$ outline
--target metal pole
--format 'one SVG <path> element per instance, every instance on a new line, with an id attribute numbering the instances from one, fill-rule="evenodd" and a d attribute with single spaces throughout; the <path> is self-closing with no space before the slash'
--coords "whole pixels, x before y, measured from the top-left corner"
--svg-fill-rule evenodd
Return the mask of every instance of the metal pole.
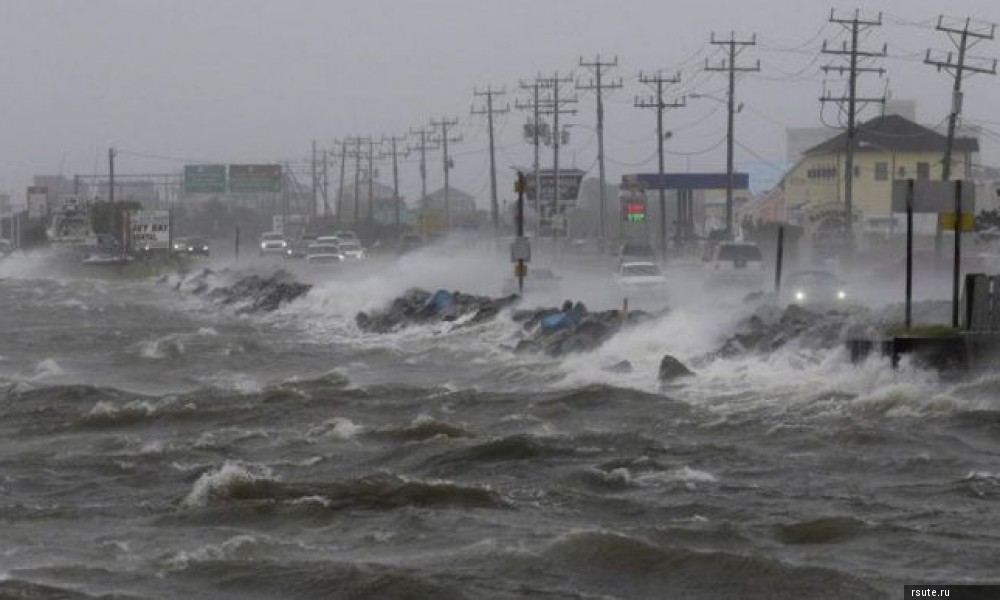
<path id="1" fill-rule="evenodd" d="M 952 327 L 959 328 L 959 304 L 960 282 L 961 262 L 962 204 L 962 190 L 963 180 L 959 179 L 955 181 L 955 201 L 954 253 L 953 274 Z"/>
<path id="2" fill-rule="evenodd" d="M 915 180 L 910 179 L 907 181 L 906 214 L 907 231 L 906 238 L 906 265 L 905 288 L 905 327 L 908 331 L 911 327 L 912 321 L 912 299 L 913 265 L 912 261 L 913 247 L 913 215 L 914 193 Z"/>
<path id="3" fill-rule="evenodd" d="M 524 192 L 526 188 L 526 180 L 523 174 L 519 171 L 517 175 L 517 189 L 518 193 L 517 208 L 517 235 L 519 240 L 524 238 Z M 517 267 L 517 271 L 519 295 L 523 296 L 524 274 L 524 259 L 518 259 Z"/>
<path id="4" fill-rule="evenodd" d="M 783 261 L 784 233 L 784 226 L 779 226 L 777 242 L 777 251 L 775 275 L 775 295 L 780 301 L 781 281 L 782 277 Z"/>

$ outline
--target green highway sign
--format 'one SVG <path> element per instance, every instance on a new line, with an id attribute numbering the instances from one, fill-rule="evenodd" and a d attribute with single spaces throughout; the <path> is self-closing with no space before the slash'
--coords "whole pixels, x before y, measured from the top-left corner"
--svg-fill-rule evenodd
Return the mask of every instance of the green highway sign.
<path id="1" fill-rule="evenodd" d="M 230 164 L 229 169 L 229 188 L 231 193 L 255 193 L 270 192 L 277 193 L 282 191 L 282 168 L 280 164 L 254 164 L 244 165 Z"/>
<path id="2" fill-rule="evenodd" d="M 219 164 L 210 164 L 206 165 L 185 165 L 184 170 L 184 184 L 183 188 L 185 194 L 221 194 L 226 192 L 226 166 Z"/>

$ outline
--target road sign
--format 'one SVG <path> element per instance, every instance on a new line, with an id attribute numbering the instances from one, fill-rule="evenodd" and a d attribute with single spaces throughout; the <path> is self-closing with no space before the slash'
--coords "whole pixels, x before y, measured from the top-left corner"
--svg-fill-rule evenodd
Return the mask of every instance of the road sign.
<path id="1" fill-rule="evenodd" d="M 229 168 L 229 190 L 233 193 L 277 193 L 282 191 L 282 168 L 280 164 L 263 164 L 243 165 L 231 164 Z"/>
<path id="2" fill-rule="evenodd" d="M 160 249 L 169 250 L 170 234 L 170 217 L 168 211 L 141 211 L 135 211 L 131 219 L 131 238 L 133 247 L 145 250 Z"/>
<path id="3" fill-rule="evenodd" d="M 953 231 L 956 227 L 956 220 L 954 212 L 943 212 L 938 214 L 938 225 L 940 230 L 945 231 Z M 963 211 L 961 217 L 961 232 L 972 232 L 975 228 L 975 221 L 973 213 Z"/>
<path id="4" fill-rule="evenodd" d="M 956 181 L 913 180 L 913 212 L 918 213 L 937 213 L 954 211 Z M 909 180 L 894 180 L 892 194 L 892 212 L 906 212 L 906 200 L 908 192 Z M 963 182 L 962 189 L 962 206 L 963 212 L 967 211 L 975 212 L 975 185 L 971 182 Z"/>
<path id="5" fill-rule="evenodd" d="M 557 204 L 561 206 L 576 206 L 581 182 L 585 172 L 578 169 L 559 170 L 559 199 Z M 555 191 L 555 172 L 551 170 L 539 170 L 538 177 L 541 190 L 540 202 L 544 205 L 551 205 Z M 526 198 L 532 202 L 536 200 L 535 179 L 535 173 L 527 174 Z"/>
<path id="6" fill-rule="evenodd" d="M 41 219 L 45 217 L 48 211 L 48 186 L 28 186 L 26 197 L 28 212 L 28 218 L 34 220 Z"/>
<path id="7" fill-rule="evenodd" d="M 226 166 L 222 164 L 211 164 L 207 165 L 184 165 L 184 194 L 221 194 L 226 192 Z"/>
<path id="8" fill-rule="evenodd" d="M 517 237 L 512 243 L 510 247 L 511 257 L 511 262 L 516 262 L 520 260 L 526 261 L 530 261 L 531 255 L 530 243 L 527 237 Z"/>

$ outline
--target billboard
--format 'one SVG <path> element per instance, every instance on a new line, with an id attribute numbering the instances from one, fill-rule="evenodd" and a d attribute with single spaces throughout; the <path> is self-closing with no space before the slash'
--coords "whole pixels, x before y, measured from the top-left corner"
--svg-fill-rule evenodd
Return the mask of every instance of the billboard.
<path id="1" fill-rule="evenodd" d="M 892 212 L 906 212 L 906 203 L 909 187 L 909 182 L 913 181 L 913 212 L 918 213 L 931 213 L 954 212 L 955 200 L 956 181 L 908 180 L 894 180 L 892 190 Z M 975 186 L 973 182 L 963 182 L 962 189 L 962 210 L 975 213 Z"/>
<path id="2" fill-rule="evenodd" d="M 559 195 L 558 206 L 576 206 L 581 182 L 585 172 L 578 169 L 559 170 Z M 551 205 L 554 197 L 556 179 L 554 170 L 541 170 L 538 174 L 539 184 L 541 188 L 540 202 L 544 205 Z M 535 179 L 535 173 L 528 173 L 527 178 L 526 199 L 533 202 L 536 200 Z"/>
<path id="3" fill-rule="evenodd" d="M 185 194 L 221 194 L 226 192 L 226 165 L 220 164 L 207 164 L 205 165 L 185 165 L 183 177 L 183 188 Z"/>
<path id="4" fill-rule="evenodd" d="M 277 193 L 282 191 L 282 168 L 280 164 L 231 164 L 228 171 L 229 179 L 229 190 L 233 193 Z"/>
<path id="5" fill-rule="evenodd" d="M 130 230 L 133 247 L 145 250 L 161 249 L 168 250 L 170 242 L 170 216 L 168 211 L 157 211 L 142 210 L 133 212 Z"/>
<path id="6" fill-rule="evenodd" d="M 28 186 L 26 196 L 28 212 L 28 218 L 34 220 L 39 220 L 45 218 L 48 212 L 48 186 Z"/>

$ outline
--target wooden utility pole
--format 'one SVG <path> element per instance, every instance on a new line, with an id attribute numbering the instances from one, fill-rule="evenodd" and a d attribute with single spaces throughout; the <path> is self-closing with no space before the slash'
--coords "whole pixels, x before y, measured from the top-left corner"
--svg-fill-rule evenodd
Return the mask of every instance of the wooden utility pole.
<path id="1" fill-rule="evenodd" d="M 550 78 L 545 78 L 541 80 L 542 87 L 551 91 L 551 98 L 545 100 L 546 108 L 541 112 L 553 115 L 553 125 L 551 139 L 553 150 L 553 195 L 551 208 L 550 225 L 554 246 L 557 238 L 555 220 L 559 212 L 560 188 L 559 149 L 561 144 L 562 134 L 559 125 L 559 115 L 564 114 L 575 115 L 577 111 L 573 109 L 564 109 L 561 105 L 575 103 L 579 100 L 575 97 L 568 97 L 560 98 L 560 88 L 563 83 L 571 83 L 574 79 L 566 77 L 562 78 L 556 73 Z M 539 195 L 541 190 L 536 190 Z"/>
<path id="2" fill-rule="evenodd" d="M 886 46 L 880 51 L 866 51 L 859 49 L 859 37 L 862 32 L 876 26 L 881 26 L 881 12 L 876 19 L 862 19 L 858 10 L 849 18 L 838 18 L 832 9 L 829 22 L 840 24 L 845 27 L 851 35 L 850 45 L 845 41 L 841 48 L 829 48 L 824 40 L 822 53 L 847 57 L 849 65 L 826 65 L 821 68 L 825 73 L 836 72 L 842 75 L 846 72 L 849 76 L 846 96 L 834 97 L 825 92 L 820 99 L 821 103 L 836 102 L 843 110 L 845 103 L 848 122 L 846 139 L 844 185 L 845 211 L 845 233 L 848 254 L 852 254 L 855 246 L 853 227 L 854 217 L 853 206 L 854 155 L 856 143 L 856 122 L 859 109 L 858 104 L 877 103 L 885 104 L 885 97 L 859 98 L 857 94 L 857 79 L 859 74 L 868 73 L 875 73 L 882 77 L 886 69 L 879 67 L 866 67 L 859 64 L 861 59 L 886 57 Z"/>
<path id="3" fill-rule="evenodd" d="M 368 199 L 366 223 L 369 230 L 369 236 L 374 224 L 374 180 L 375 176 L 374 161 L 375 148 L 373 139 L 368 137 L 368 150 L 367 154 L 368 162 Z"/>
<path id="4" fill-rule="evenodd" d="M 348 156 L 347 147 L 348 142 L 345 138 L 341 143 L 340 157 L 341 161 L 340 168 L 339 186 L 336 204 L 336 218 L 338 226 L 342 226 L 343 216 L 343 201 L 344 191 L 345 171 L 347 156 Z"/>
<path id="5" fill-rule="evenodd" d="M 453 119 L 443 118 L 439 121 L 435 120 L 431 120 L 431 127 L 441 127 L 440 137 L 434 140 L 436 143 L 440 143 L 443 151 L 444 191 L 445 225 L 446 231 L 450 232 L 452 225 L 450 207 L 450 195 L 449 172 L 454 165 L 453 160 L 449 158 L 448 149 L 448 142 L 460 142 L 462 137 L 449 137 L 448 133 L 448 129 L 458 125 L 458 119 Z"/>
<path id="6" fill-rule="evenodd" d="M 398 165 L 398 157 L 400 153 L 398 152 L 397 143 L 405 141 L 406 136 L 398 136 L 383 136 L 382 143 L 389 142 L 391 146 L 391 151 L 393 170 L 393 191 L 394 219 L 397 238 L 401 233 L 401 223 L 400 206 L 401 202 L 399 194 Z M 380 156 L 385 157 L 388 155 L 384 154 Z"/>
<path id="7" fill-rule="evenodd" d="M 593 62 L 585 62 L 582 57 L 579 62 L 580 66 L 589 68 L 594 71 L 595 77 L 589 85 L 582 85 L 578 82 L 576 86 L 578 90 L 594 90 L 596 93 L 599 179 L 599 204 L 600 208 L 599 229 L 599 238 L 602 250 L 607 237 L 606 216 L 606 192 L 604 150 L 604 123 L 603 90 L 620 88 L 624 85 L 621 77 L 616 81 L 607 82 L 602 79 L 604 68 L 616 67 L 618 63 L 617 56 L 610 62 L 602 62 L 599 53 Z"/>
<path id="8" fill-rule="evenodd" d="M 942 167 L 942 180 L 948 181 L 951 176 L 953 147 L 957 124 L 962 108 L 963 101 L 962 84 L 963 78 L 970 74 L 996 74 L 997 60 L 993 59 L 989 67 L 968 64 L 966 54 L 968 49 L 981 41 L 994 39 L 996 24 L 982 24 L 977 31 L 973 29 L 971 19 L 967 18 L 961 29 L 944 25 L 944 16 L 939 16 L 937 30 L 948 34 L 957 48 L 958 56 L 954 60 L 951 51 L 941 58 L 932 58 L 931 49 L 927 50 L 925 63 L 936 67 L 938 71 L 944 70 L 954 76 L 951 108 L 949 114 L 946 147 Z"/>
<path id="9" fill-rule="evenodd" d="M 427 186 L 426 151 L 438 149 L 436 145 L 432 145 L 430 141 L 434 131 L 429 129 L 420 128 L 415 130 L 410 130 L 411 135 L 419 136 L 419 144 L 415 147 L 408 147 L 408 151 L 412 151 L 419 150 L 420 154 L 419 169 L 421 180 L 421 196 L 420 203 L 423 204 L 427 196 Z"/>
<path id="10" fill-rule="evenodd" d="M 315 216 L 318 212 L 318 179 L 317 150 L 317 144 L 315 138 L 311 144 L 311 202 L 310 217 Z"/>
<path id="11" fill-rule="evenodd" d="M 520 88 L 532 90 L 532 100 L 526 103 L 516 102 L 516 108 L 531 110 L 533 114 L 533 119 L 525 128 L 525 138 L 531 141 L 534 147 L 534 180 L 535 200 L 534 204 L 535 216 L 535 235 L 539 235 L 541 214 L 540 205 L 541 188 L 540 183 L 540 146 L 545 134 L 543 130 L 545 126 L 540 119 L 540 98 L 541 78 L 539 74 L 533 82 L 529 83 L 520 82 Z"/>
<path id="12" fill-rule="evenodd" d="M 752 67 L 739 67 L 736 63 L 737 56 L 746 47 L 756 45 L 756 38 L 754 34 L 749 40 L 736 40 L 735 35 L 732 31 L 729 39 L 717 39 L 713 33 L 710 40 L 711 45 L 728 46 L 728 60 L 722 60 L 718 66 L 710 66 L 706 58 L 706 71 L 720 71 L 727 72 L 729 81 L 728 86 L 727 153 L 726 221 L 726 239 L 733 239 L 734 146 L 734 125 L 736 109 L 735 96 L 736 72 L 752 72 L 760 70 L 760 60 Z"/>
<path id="13" fill-rule="evenodd" d="M 643 100 L 637 97 L 634 102 L 635 108 L 655 108 L 657 117 L 658 173 L 662 181 L 664 174 L 664 148 L 665 134 L 663 130 L 663 114 L 666 108 L 678 108 L 686 106 L 684 99 L 668 103 L 664 101 L 664 85 L 680 83 L 680 74 L 673 77 L 664 77 L 661 72 L 651 75 L 639 74 L 639 82 L 652 86 L 655 91 L 655 97 Z M 665 190 L 661 185 L 659 192 L 660 229 L 660 241 L 662 258 L 666 260 L 667 254 L 666 231 L 666 213 Z M 679 217 L 677 223 L 678 235 L 681 225 Z M 680 197 L 677 204 L 681 202 Z M 680 211 L 678 206 L 678 216 Z"/>
<path id="14" fill-rule="evenodd" d="M 476 115 L 486 115 L 488 123 L 490 167 L 491 201 L 491 215 L 495 236 L 499 237 L 499 206 L 497 192 L 494 137 L 494 114 L 502 114 L 509 111 L 509 105 L 502 109 L 494 107 L 493 101 L 495 96 L 501 96 L 505 94 L 504 90 L 493 90 L 489 85 L 485 91 L 474 90 L 474 96 L 486 98 L 486 106 L 482 109 L 472 109 L 471 114 Z"/>

